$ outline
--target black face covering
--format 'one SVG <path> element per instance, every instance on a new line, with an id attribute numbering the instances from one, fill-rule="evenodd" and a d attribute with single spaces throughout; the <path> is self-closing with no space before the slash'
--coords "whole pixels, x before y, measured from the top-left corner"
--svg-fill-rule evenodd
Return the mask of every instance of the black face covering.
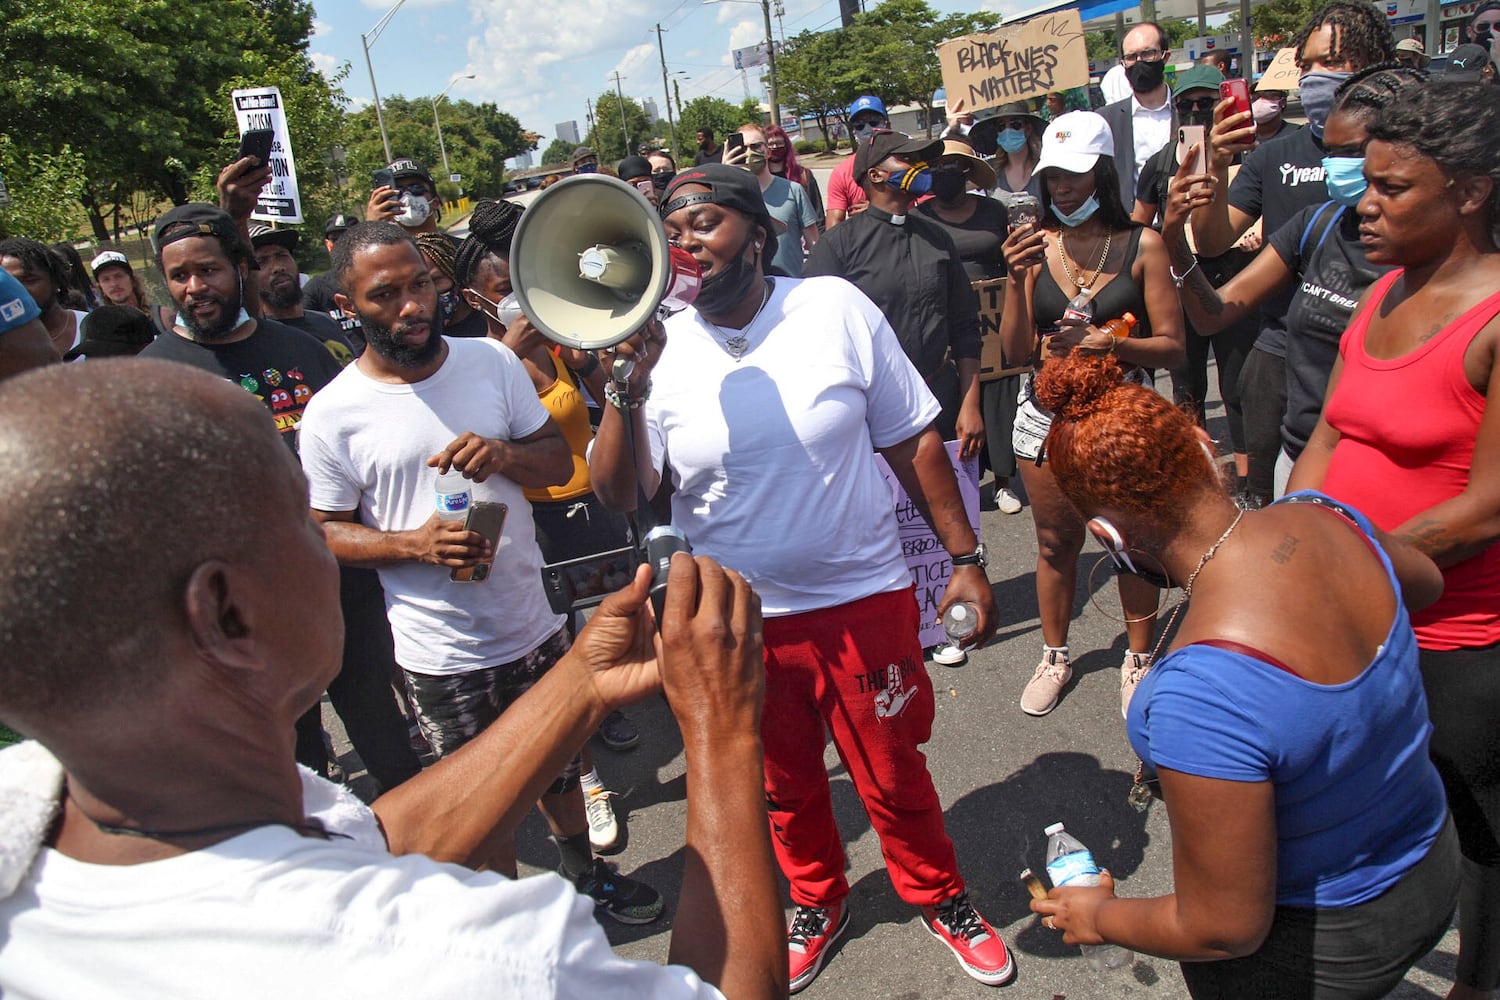
<path id="1" fill-rule="evenodd" d="M 966 175 L 963 171 L 943 170 L 933 170 L 932 175 L 932 193 L 939 202 L 949 203 L 957 200 L 963 195 L 966 185 Z"/>
<path id="2" fill-rule="evenodd" d="M 1132 89 L 1137 94 L 1150 92 L 1161 86 L 1165 78 L 1165 69 L 1164 60 L 1153 63 L 1139 58 L 1136 62 L 1126 68 L 1126 78 Z"/>
<path id="3" fill-rule="evenodd" d="M 722 315 L 736 306 L 763 275 L 754 256 L 745 252 L 754 244 L 756 237 L 753 232 L 742 245 L 732 261 L 723 268 L 703 280 L 694 304 L 698 311 L 706 316 Z"/>

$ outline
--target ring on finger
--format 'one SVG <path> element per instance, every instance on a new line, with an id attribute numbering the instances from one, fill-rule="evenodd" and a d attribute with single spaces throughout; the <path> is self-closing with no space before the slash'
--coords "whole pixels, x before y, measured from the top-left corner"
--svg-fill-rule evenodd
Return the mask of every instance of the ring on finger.
<path id="1" fill-rule="evenodd" d="M 1044 919 L 1043 924 L 1047 929 L 1055 931 L 1057 929 L 1054 917 L 1050 916 Z"/>

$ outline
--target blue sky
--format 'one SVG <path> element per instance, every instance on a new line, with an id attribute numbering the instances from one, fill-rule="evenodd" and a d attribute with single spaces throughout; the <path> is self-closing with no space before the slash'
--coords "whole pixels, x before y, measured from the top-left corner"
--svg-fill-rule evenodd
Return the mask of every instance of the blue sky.
<path id="1" fill-rule="evenodd" d="M 585 131 L 585 101 L 614 86 L 611 76 L 618 70 L 626 97 L 654 99 L 665 117 L 663 88 L 654 25 L 661 23 L 668 69 L 677 74 L 683 102 L 708 93 L 738 104 L 746 94 L 739 72 L 732 70 L 730 50 L 759 42 L 765 34 L 758 0 L 531 0 L 407 0 L 370 51 L 381 95 L 434 96 L 457 76 L 473 73 L 477 78 L 456 82 L 449 96 L 494 103 L 543 136 L 542 147 L 552 140 L 556 122 L 576 120 Z M 316 29 L 310 48 L 315 65 L 327 73 L 348 62 L 351 71 L 342 86 L 359 107 L 372 97 L 360 42 L 395 0 L 315 0 Z M 839 18 L 837 0 L 783 0 L 784 16 L 771 22 L 777 36 L 836 27 Z M 984 0 L 978 8 L 1006 14 L 1033 6 L 1037 0 Z M 928 0 L 941 11 L 975 10 L 973 3 Z M 752 71 L 748 84 L 753 96 L 761 97 Z"/>

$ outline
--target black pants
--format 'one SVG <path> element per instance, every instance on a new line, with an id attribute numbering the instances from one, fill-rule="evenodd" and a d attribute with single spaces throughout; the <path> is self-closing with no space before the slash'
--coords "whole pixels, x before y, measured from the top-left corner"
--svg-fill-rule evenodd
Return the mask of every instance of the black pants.
<path id="1" fill-rule="evenodd" d="M 1204 407 L 1208 391 L 1207 361 L 1211 351 L 1217 365 L 1218 386 L 1224 406 L 1233 453 L 1245 453 L 1246 447 L 1243 407 L 1240 382 L 1242 371 L 1258 333 L 1258 324 L 1252 316 L 1208 337 L 1200 336 L 1188 322 L 1186 332 L 1186 358 L 1183 367 L 1171 370 L 1174 403 L 1185 410 L 1201 425 L 1206 425 Z"/>
<path id="2" fill-rule="evenodd" d="M 1022 373 L 981 383 L 981 410 L 986 436 L 986 447 L 983 453 L 984 465 L 992 471 L 996 479 L 1009 479 L 1017 474 L 1017 464 L 1013 444 L 1013 427 L 1018 405 L 1018 398 Z"/>
<path id="3" fill-rule="evenodd" d="M 1382 895 L 1358 906 L 1339 908 L 1277 907 L 1269 934 L 1257 952 L 1244 958 L 1180 964 L 1183 976 L 1193 1000 L 1373 1000 L 1387 996 L 1415 962 L 1435 946 L 1449 925 L 1457 898 L 1459 878 L 1458 840 L 1452 824 L 1448 822 L 1425 858 Z"/>
<path id="4" fill-rule="evenodd" d="M 1285 359 L 1256 348 L 1250 351 L 1241 371 L 1240 392 L 1248 467 L 1247 490 L 1266 504 L 1273 498 L 1275 464 L 1282 445 L 1280 428 L 1287 398 Z"/>
<path id="5" fill-rule="evenodd" d="M 376 571 L 341 567 L 340 597 L 345 627 L 343 662 L 339 673 L 330 684 L 327 693 L 368 773 L 387 791 L 421 771 L 421 764 L 409 741 L 407 722 L 397 709 L 391 682 L 399 677 L 382 589 Z M 297 761 L 326 777 L 329 768 L 319 709 L 316 705 L 297 722 Z"/>

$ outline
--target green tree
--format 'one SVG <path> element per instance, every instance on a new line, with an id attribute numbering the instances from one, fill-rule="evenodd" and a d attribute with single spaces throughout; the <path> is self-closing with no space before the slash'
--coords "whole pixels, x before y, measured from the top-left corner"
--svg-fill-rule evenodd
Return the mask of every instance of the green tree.
<path id="1" fill-rule="evenodd" d="M 10 199 L 10 206 L 0 209 L 0 237 L 24 236 L 48 243 L 74 236 L 86 222 L 80 201 L 86 184 L 84 158 L 66 145 L 56 154 L 30 152 L 20 149 L 11 137 L 0 135 L 0 173 L 4 178 Z"/>
<path id="2" fill-rule="evenodd" d="M 585 142 L 595 153 L 601 165 L 611 166 L 627 155 L 634 154 L 641 142 L 648 142 L 652 135 L 651 123 L 640 104 L 626 97 L 623 106 L 624 124 L 630 134 L 628 146 L 622 128 L 622 115 L 620 99 L 614 92 L 604 92 L 594 100 L 594 125 Z"/>
<path id="3" fill-rule="evenodd" d="M 933 130 L 933 95 L 943 84 L 936 46 L 943 41 L 970 33 L 992 30 L 1000 24 L 1000 15 L 984 11 L 941 16 L 923 0 L 885 0 L 877 6 L 856 18 L 850 36 L 868 73 L 869 92 L 878 94 L 889 104 L 917 104 L 924 110 L 929 137 Z"/>
<path id="4" fill-rule="evenodd" d="M 760 101 L 748 96 L 737 106 L 736 112 L 739 118 L 735 128 L 747 124 L 769 124 L 769 114 L 762 110 Z"/>
<path id="5" fill-rule="evenodd" d="M 689 154 L 697 151 L 695 133 L 700 129 L 708 128 L 713 130 L 717 142 L 721 142 L 724 136 L 744 123 L 741 110 L 726 100 L 709 96 L 695 98 L 680 108 L 678 130 L 682 142 L 687 148 L 682 152 Z"/>
<path id="6" fill-rule="evenodd" d="M 1257 48 L 1274 50 L 1291 45 L 1295 37 L 1323 4 L 1312 0 L 1268 0 L 1255 6 L 1252 21 L 1253 36 Z M 1229 17 L 1223 25 L 1216 29 L 1217 34 L 1237 37 L 1241 30 L 1241 20 L 1237 11 Z"/>
<path id="7" fill-rule="evenodd" d="M 562 164 L 571 167 L 571 158 L 575 145 L 558 137 L 548 145 L 542 155 L 541 160 L 541 165 L 555 165 Z"/>
<path id="8" fill-rule="evenodd" d="M 844 119 L 847 106 L 857 95 L 858 77 L 862 70 L 850 56 L 841 30 L 818 33 L 805 30 L 787 41 L 778 57 L 778 80 L 782 104 L 795 110 L 798 115 L 814 115 L 828 149 L 833 150 L 831 125 Z"/>

